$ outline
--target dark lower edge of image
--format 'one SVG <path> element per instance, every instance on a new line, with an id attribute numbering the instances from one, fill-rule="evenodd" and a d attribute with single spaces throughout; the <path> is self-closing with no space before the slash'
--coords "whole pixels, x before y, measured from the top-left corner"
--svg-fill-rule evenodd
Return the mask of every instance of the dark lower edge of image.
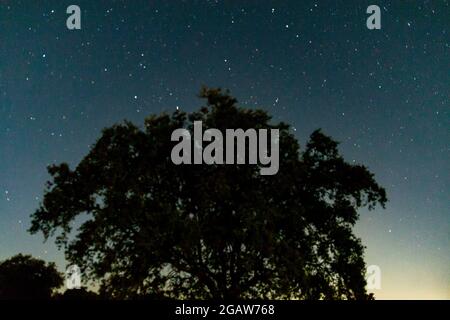
<path id="1" fill-rule="evenodd" d="M 449 301 L 279 301 L 267 300 L 255 301 L 251 300 L 231 301 L 191 301 L 173 300 L 155 301 L 60 301 L 34 300 L 32 301 L 0 301 L 0 309 L 6 313 L 10 312 L 20 319 L 25 316 L 41 317 L 47 319 L 76 318 L 80 319 L 93 317 L 127 319 L 308 319 L 312 317 L 342 317 L 360 319 L 364 317 L 378 317 L 384 320 L 393 310 L 404 317 L 408 315 L 432 317 L 432 314 L 438 314 L 440 308 L 449 310 Z"/>

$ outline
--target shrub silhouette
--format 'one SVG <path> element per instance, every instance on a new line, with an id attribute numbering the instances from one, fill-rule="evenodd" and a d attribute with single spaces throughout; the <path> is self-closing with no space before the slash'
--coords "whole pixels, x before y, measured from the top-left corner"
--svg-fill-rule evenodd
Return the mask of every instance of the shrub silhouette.
<path id="1" fill-rule="evenodd" d="M 86 300 L 99 300 L 101 297 L 97 294 L 96 293 L 85 288 L 81 288 L 77 289 L 69 289 L 60 294 L 56 296 L 55 297 L 56 300 L 70 300 L 70 301 L 74 300 L 78 301 L 81 300 L 85 301 Z"/>
<path id="2" fill-rule="evenodd" d="M 58 288 L 62 285 L 63 281 L 61 274 L 57 271 L 54 263 L 46 263 L 45 261 L 34 258 L 29 255 L 18 254 L 4 261 L 0 262 L 0 299 L 50 299 L 54 290 Z"/>

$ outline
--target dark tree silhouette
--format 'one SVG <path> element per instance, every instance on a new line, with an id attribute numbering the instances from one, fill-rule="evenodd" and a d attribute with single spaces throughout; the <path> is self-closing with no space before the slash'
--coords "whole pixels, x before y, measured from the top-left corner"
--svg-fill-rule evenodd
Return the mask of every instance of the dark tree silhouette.
<path id="1" fill-rule="evenodd" d="M 55 297 L 56 300 L 78 300 L 76 301 L 83 300 L 99 300 L 100 298 L 98 294 L 85 288 L 80 288 L 78 289 L 69 289 L 60 294 L 56 296 Z"/>
<path id="2" fill-rule="evenodd" d="M 54 290 L 60 287 L 63 283 L 62 275 L 57 271 L 54 263 L 46 263 L 45 261 L 34 258 L 29 255 L 18 254 L 5 261 L 0 262 L 0 299 L 50 299 Z"/>
<path id="3" fill-rule="evenodd" d="M 367 205 L 371 210 L 378 204 L 384 205 L 386 201 L 385 191 L 374 180 L 373 175 L 364 166 L 347 164 L 338 153 L 337 143 L 319 131 L 313 133 L 303 153 L 286 123 L 271 124 L 269 115 L 265 111 L 239 108 L 235 99 L 218 89 L 204 89 L 199 94 L 208 102 L 199 111 L 188 115 L 183 112 L 148 117 L 142 130 L 129 122 L 107 128 L 88 154 L 73 171 L 64 163 L 48 168 L 53 180 L 48 183 L 43 203 L 33 215 L 31 233 L 42 231 L 46 239 L 56 233 L 58 245 L 65 247 L 68 260 L 79 265 L 89 277 L 101 280 L 102 291 L 116 298 L 132 298 L 144 295 L 179 298 L 240 298 L 365 299 L 369 297 L 365 290 L 363 246 L 351 230 L 358 217 L 357 209 Z M 194 120 L 202 120 L 204 128 L 217 128 L 223 132 L 228 128 L 278 128 L 280 132 L 280 170 L 273 176 L 259 175 L 259 165 L 173 165 L 170 156 L 172 147 L 171 134 L 175 128 L 193 129 Z M 75 218 L 85 215 L 74 240 L 68 240 Z"/>

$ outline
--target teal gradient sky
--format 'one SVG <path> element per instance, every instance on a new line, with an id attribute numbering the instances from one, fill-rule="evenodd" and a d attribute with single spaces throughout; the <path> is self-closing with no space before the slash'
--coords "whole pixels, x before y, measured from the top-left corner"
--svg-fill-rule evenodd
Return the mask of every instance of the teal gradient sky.
<path id="1" fill-rule="evenodd" d="M 379 299 L 450 299 L 449 123 L 450 89 L 450 9 L 448 0 L 426 1 L 255 1 L 56 1 L 42 0 L 38 1 L 2 0 L 0 4 L 0 260 L 22 252 L 56 262 L 62 271 L 66 267 L 63 255 L 51 241 L 44 243 L 41 235 L 32 236 L 26 231 L 30 224 L 30 217 L 41 201 L 45 182 L 48 178 L 46 165 L 65 161 L 75 167 L 99 136 L 102 129 L 126 118 L 141 125 L 146 115 L 179 109 L 192 112 L 202 104 L 195 96 L 203 84 L 228 88 L 245 107 L 266 109 L 279 121 L 291 123 L 303 147 L 313 129 L 319 128 L 340 142 L 340 150 L 347 161 L 367 165 L 381 185 L 387 189 L 389 201 L 385 210 L 363 211 L 355 230 L 366 246 L 366 263 L 380 266 L 382 273 L 382 289 L 374 292 Z M 66 7 L 77 3 L 82 11 L 82 30 L 69 32 L 66 27 Z M 370 31 L 366 28 L 366 7 L 371 4 L 380 5 L 382 17 L 382 30 Z"/>

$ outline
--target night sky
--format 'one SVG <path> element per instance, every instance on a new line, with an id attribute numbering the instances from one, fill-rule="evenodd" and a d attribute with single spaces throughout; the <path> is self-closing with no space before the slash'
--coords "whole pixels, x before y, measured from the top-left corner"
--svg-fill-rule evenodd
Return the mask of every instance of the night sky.
<path id="1" fill-rule="evenodd" d="M 450 91 L 450 4 L 446 0 L 418 1 L 345 0 L 335 1 L 90 1 L 72 0 L 36 1 L 0 0 L 0 260 L 22 252 L 50 261 L 56 261 L 61 271 L 66 268 L 63 252 L 57 250 L 52 239 L 44 244 L 42 235 L 31 236 L 27 231 L 30 225 L 30 215 L 38 208 L 48 176 L 46 166 L 53 163 L 68 162 L 73 167 L 87 154 L 103 128 L 126 119 L 141 125 L 146 115 L 179 109 L 190 112 L 197 109 L 204 103 L 197 98 L 201 85 L 228 88 L 244 107 L 267 109 L 278 120 L 290 123 L 303 147 L 313 129 L 319 128 L 340 142 L 340 150 L 347 161 L 366 164 L 387 192 L 389 200 L 386 210 L 362 211 L 356 230 L 366 246 L 366 263 L 380 266 L 382 273 L 382 289 L 374 291 L 376 298 L 431 298 L 450 299 L 449 121 Z M 366 9 L 372 3 L 381 7 L 382 30 L 368 30 Z M 68 30 L 66 8 L 73 3 L 81 7 L 81 30 Z"/>

